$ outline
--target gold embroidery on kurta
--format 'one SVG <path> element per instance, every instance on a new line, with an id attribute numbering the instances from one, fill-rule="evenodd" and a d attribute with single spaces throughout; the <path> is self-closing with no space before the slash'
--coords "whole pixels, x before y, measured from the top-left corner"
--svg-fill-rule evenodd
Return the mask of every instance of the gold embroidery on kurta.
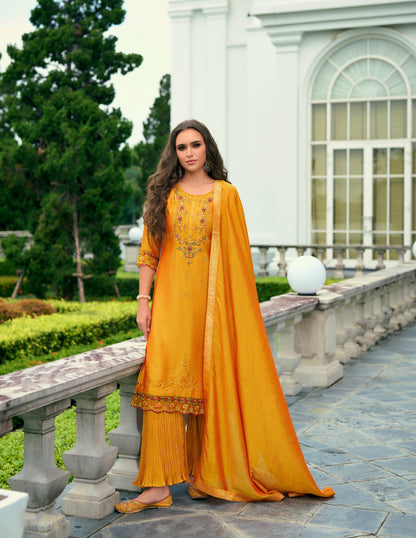
<path id="1" fill-rule="evenodd" d="M 177 248 L 185 257 L 189 265 L 195 255 L 203 251 L 202 245 L 206 242 L 207 238 L 206 221 L 207 223 L 207 214 L 212 203 L 212 196 L 209 194 L 201 196 L 190 195 L 188 196 L 175 187 L 173 196 L 176 201 L 175 232 L 175 239 L 177 243 Z"/>

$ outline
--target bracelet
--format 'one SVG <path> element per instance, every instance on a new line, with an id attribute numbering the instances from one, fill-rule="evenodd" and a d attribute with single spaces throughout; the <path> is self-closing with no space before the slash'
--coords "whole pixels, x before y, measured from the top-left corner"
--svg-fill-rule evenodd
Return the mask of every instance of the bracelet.
<path id="1" fill-rule="evenodd" d="M 151 300 L 151 296 L 149 295 L 144 294 L 140 294 L 138 295 L 137 295 L 136 299 L 138 300 L 142 298 L 147 299 L 149 301 Z"/>

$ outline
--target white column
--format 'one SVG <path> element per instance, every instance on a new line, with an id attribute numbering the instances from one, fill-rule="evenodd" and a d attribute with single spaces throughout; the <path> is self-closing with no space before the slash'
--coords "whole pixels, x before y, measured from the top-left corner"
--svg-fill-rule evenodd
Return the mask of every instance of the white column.
<path id="1" fill-rule="evenodd" d="M 172 25 L 172 67 L 171 90 L 171 124 L 172 128 L 182 121 L 190 118 L 191 114 L 190 72 L 191 58 L 191 16 L 192 10 L 169 11 Z"/>
<path id="2" fill-rule="evenodd" d="M 298 32 L 286 34 L 274 34 L 272 29 L 267 30 L 275 47 L 276 59 L 276 87 L 275 100 L 277 108 L 277 116 L 271 120 L 275 122 L 274 137 L 274 143 L 275 151 L 273 157 L 273 161 L 279 170 L 279 177 L 284 179 L 285 190 L 284 195 L 276 198 L 276 212 L 279 217 L 279 243 L 297 243 L 299 239 L 299 222 L 305 217 L 299 209 L 300 198 L 303 194 L 299 188 L 299 76 L 299 48 L 302 38 L 302 33 Z M 295 226 L 283 226 L 283 223 L 293 222 L 293 214 L 298 216 Z"/>
<path id="3" fill-rule="evenodd" d="M 225 162 L 227 159 L 226 136 L 227 114 L 226 100 L 227 94 L 227 86 L 226 82 L 227 72 L 227 16 L 228 8 L 225 1 L 224 6 L 207 7 L 203 10 L 206 20 L 206 65 L 204 66 L 205 82 L 207 91 L 205 109 L 205 120 L 217 143 Z"/>

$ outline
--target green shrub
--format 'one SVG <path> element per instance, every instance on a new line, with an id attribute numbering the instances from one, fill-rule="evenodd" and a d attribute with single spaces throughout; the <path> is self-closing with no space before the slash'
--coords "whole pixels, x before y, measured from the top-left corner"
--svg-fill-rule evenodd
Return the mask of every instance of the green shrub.
<path id="1" fill-rule="evenodd" d="M 290 292 L 290 287 L 286 278 L 282 277 L 265 277 L 263 278 L 257 278 L 256 283 L 257 291 L 259 302 L 263 302 L 269 300 L 271 297 L 280 295 Z"/>
<path id="2" fill-rule="evenodd" d="M 26 316 L 32 317 L 56 313 L 56 310 L 51 305 L 44 301 L 37 299 L 24 299 L 16 301 L 5 301 L 0 298 L 0 323 L 21 317 Z"/>
<path id="3" fill-rule="evenodd" d="M 3 323 L 0 327 L 0 353 L 1 361 L 10 360 L 29 354 L 40 355 L 79 343 L 91 343 L 112 333 L 131 330 L 136 327 L 135 319 L 137 306 L 135 302 L 115 302 L 101 302 L 77 303 L 77 310 L 29 319 L 25 318 L 20 318 Z M 52 301 L 52 306 L 56 303 Z"/>

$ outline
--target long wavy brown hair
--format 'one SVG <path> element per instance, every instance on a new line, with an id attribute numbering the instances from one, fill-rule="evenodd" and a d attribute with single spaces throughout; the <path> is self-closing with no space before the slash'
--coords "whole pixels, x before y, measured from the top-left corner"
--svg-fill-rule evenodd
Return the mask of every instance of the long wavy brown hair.
<path id="1" fill-rule="evenodd" d="M 184 121 L 177 125 L 172 131 L 159 161 L 156 172 L 148 178 L 147 187 L 147 194 L 143 218 L 149 232 L 152 237 L 155 241 L 161 240 L 164 236 L 166 224 L 166 205 L 168 196 L 172 188 L 179 180 L 184 172 L 178 161 L 176 150 L 176 139 L 179 133 L 188 129 L 193 129 L 199 132 L 202 136 L 206 145 L 206 165 L 207 173 L 213 180 L 221 180 L 229 182 L 227 178 L 228 174 L 217 145 L 207 127 L 199 121 L 193 119 Z"/>

